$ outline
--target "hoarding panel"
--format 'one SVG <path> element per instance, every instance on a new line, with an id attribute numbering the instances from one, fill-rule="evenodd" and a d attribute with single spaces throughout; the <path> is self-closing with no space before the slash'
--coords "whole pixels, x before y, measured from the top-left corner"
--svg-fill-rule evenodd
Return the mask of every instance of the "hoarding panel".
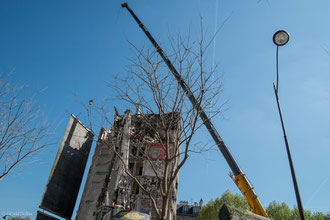
<path id="1" fill-rule="evenodd" d="M 88 157 L 93 139 L 93 134 L 77 119 L 72 114 L 61 143 L 61 144 L 51 171 L 40 206 L 43 209 L 65 218 L 71 218 L 77 197 Z"/>

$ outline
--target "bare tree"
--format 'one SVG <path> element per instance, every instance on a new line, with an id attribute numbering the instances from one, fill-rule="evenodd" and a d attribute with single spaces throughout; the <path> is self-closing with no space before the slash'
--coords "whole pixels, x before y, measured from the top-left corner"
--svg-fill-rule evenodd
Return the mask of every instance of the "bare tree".
<path id="1" fill-rule="evenodd" d="M 198 146 L 193 138 L 197 131 L 204 123 L 199 119 L 200 107 L 192 106 L 180 85 L 153 47 L 138 47 L 129 41 L 134 55 L 127 66 L 127 74 L 122 77 L 116 77 L 114 82 L 109 85 L 116 93 L 115 99 L 128 104 L 129 108 L 138 110 L 140 119 L 143 123 L 143 128 L 136 129 L 131 132 L 130 151 L 134 148 L 149 164 L 157 181 L 156 189 L 148 188 L 141 178 L 136 175 L 127 162 L 127 158 L 118 146 L 118 141 L 123 139 L 114 131 L 122 126 L 125 116 L 120 116 L 117 111 L 109 139 L 108 145 L 121 161 L 122 170 L 146 196 L 150 199 L 156 218 L 164 220 L 174 218 L 169 216 L 170 210 L 174 210 L 176 205 L 170 202 L 174 192 L 177 188 L 179 171 L 187 161 L 191 153 L 200 153 L 210 150 L 210 146 Z M 166 54 L 171 54 L 169 58 L 177 69 L 180 76 L 187 84 L 197 100 L 197 105 L 203 108 L 211 118 L 222 112 L 226 101 L 219 98 L 222 91 L 222 77 L 217 71 L 217 66 L 211 67 L 207 59 L 206 54 L 214 38 L 213 36 L 210 41 L 205 40 L 203 26 L 201 21 L 201 31 L 196 40 L 191 40 L 190 30 L 185 38 L 180 33 L 175 37 L 169 36 L 170 49 Z M 150 154 L 151 149 L 144 146 L 151 146 L 155 143 L 159 145 L 164 156 L 161 163 Z M 107 123 L 112 124 L 112 120 L 108 116 L 110 115 L 103 105 L 98 107 L 85 106 L 90 117 L 92 108 L 103 111 L 103 116 Z M 157 196 L 161 197 L 161 204 L 157 201 Z"/>
<path id="2" fill-rule="evenodd" d="M 16 167 L 22 164 L 23 161 L 27 162 L 29 158 L 42 150 L 48 143 L 48 124 L 44 121 L 40 122 L 41 113 L 38 107 L 33 104 L 33 96 L 27 96 L 25 87 L 16 87 L 10 84 L 8 78 L 0 78 L 0 180 L 1 180 Z"/>

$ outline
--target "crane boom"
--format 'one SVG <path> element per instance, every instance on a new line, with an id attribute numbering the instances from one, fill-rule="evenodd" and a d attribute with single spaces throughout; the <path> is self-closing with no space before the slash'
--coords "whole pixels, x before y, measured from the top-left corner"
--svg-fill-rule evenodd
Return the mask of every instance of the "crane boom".
<path id="1" fill-rule="evenodd" d="M 198 110 L 201 119 L 227 162 L 233 173 L 235 177 L 233 179 L 235 183 L 238 187 L 248 202 L 249 205 L 256 214 L 268 217 L 266 212 L 259 200 L 251 185 L 245 175 L 240 168 L 234 159 L 218 132 L 215 128 L 211 120 L 207 115 L 194 96 L 189 87 L 184 80 L 177 71 L 162 49 L 158 44 L 144 25 L 128 5 L 128 3 L 123 3 L 122 7 L 127 9 L 142 30 L 146 35 L 151 42 L 170 70 L 176 79 L 191 102 L 194 108 Z"/>

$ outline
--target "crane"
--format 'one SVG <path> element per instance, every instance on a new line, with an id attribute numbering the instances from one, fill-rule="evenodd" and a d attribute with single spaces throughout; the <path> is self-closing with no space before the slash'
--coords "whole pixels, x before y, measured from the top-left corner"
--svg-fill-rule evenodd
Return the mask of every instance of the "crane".
<path id="1" fill-rule="evenodd" d="M 128 3 L 121 4 L 122 8 L 126 8 L 132 16 L 142 30 L 146 35 L 166 64 L 176 79 L 191 102 L 194 108 L 197 108 L 201 119 L 221 152 L 232 171 L 231 176 L 237 186 L 247 201 L 254 213 L 269 218 L 266 212 L 258 198 L 252 186 L 248 180 L 246 176 L 242 171 L 216 129 L 210 119 L 200 105 L 194 96 L 189 87 L 185 82 L 171 62 L 165 53 L 144 25 L 129 6 Z"/>

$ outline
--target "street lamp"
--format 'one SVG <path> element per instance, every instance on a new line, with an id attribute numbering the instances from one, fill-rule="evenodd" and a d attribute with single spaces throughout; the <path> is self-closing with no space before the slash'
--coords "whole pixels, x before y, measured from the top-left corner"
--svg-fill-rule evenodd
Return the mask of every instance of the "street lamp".
<path id="1" fill-rule="evenodd" d="M 273 41 L 276 46 L 277 44 L 276 55 L 276 70 L 277 76 L 276 85 L 273 83 L 274 90 L 277 103 L 278 110 L 281 122 L 283 134 L 287 152 L 290 167 L 292 179 L 293 181 L 296 198 L 300 217 L 301 220 L 305 220 L 305 218 L 303 212 L 303 208 L 299 192 L 299 190 L 296 178 L 294 169 L 291 155 L 289 145 L 287 138 L 283 120 L 279 101 L 278 92 L 279 73 L 278 68 L 278 50 L 279 46 L 282 46 L 286 44 L 289 40 L 289 35 L 286 31 L 282 30 L 280 30 L 275 33 L 273 37 Z"/>
<path id="2" fill-rule="evenodd" d="M 276 94 L 278 90 L 279 75 L 278 68 L 278 52 L 279 46 L 284 46 L 289 40 L 289 36 L 288 32 L 287 32 L 283 30 L 279 30 L 274 34 L 273 39 L 274 44 L 277 45 L 276 52 L 276 71 L 277 75 L 276 86 Z"/>
<path id="3" fill-rule="evenodd" d="M 289 40 L 289 35 L 286 31 L 282 30 L 277 31 L 274 35 L 273 38 L 274 45 L 275 43 L 278 46 L 284 46 Z"/>

